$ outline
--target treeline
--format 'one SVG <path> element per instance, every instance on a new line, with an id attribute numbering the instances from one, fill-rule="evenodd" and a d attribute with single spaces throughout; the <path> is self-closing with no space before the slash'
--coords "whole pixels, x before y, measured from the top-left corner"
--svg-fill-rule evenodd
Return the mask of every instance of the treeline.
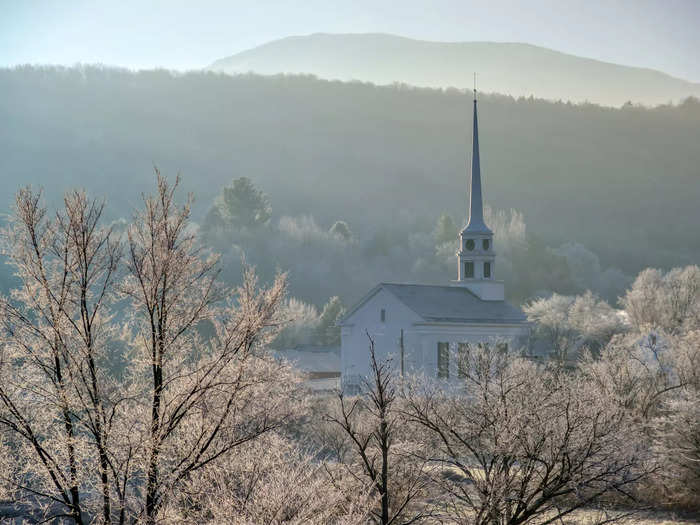
<path id="1" fill-rule="evenodd" d="M 198 242 L 189 202 L 180 200 L 174 183 L 158 175 L 156 190 L 145 195 L 130 221 L 118 230 L 104 218 L 104 204 L 75 190 L 51 213 L 38 191 L 19 191 L 1 246 L 20 282 L 11 296 L 0 297 L 0 501 L 11 502 L 13 515 L 36 521 L 62 520 L 72 523 L 382 523 L 460 523 L 517 525 L 571 520 L 602 525 L 627 517 L 648 506 L 697 511 L 700 486 L 700 268 L 692 266 L 667 272 L 644 270 L 624 295 L 622 318 L 613 323 L 609 307 L 589 294 L 576 298 L 554 296 L 530 304 L 528 311 L 552 358 L 540 363 L 525 350 L 487 344 L 462 347 L 455 355 L 458 373 L 451 380 L 401 374 L 388 355 L 377 355 L 369 337 L 367 356 L 371 366 L 360 396 L 311 397 L 290 364 L 273 357 L 267 348 L 287 322 L 284 274 L 262 288 L 250 266 L 243 269 L 242 285 L 232 288 L 220 281 L 221 261 Z M 115 358 L 128 366 L 115 368 Z"/>
<path id="2" fill-rule="evenodd" d="M 229 76 L 210 73 L 175 74 L 165 71 L 132 72 L 98 67 L 57 68 L 24 67 L 0 70 L 0 171 L 4 187 L 16 187 L 19 182 L 45 186 L 50 196 L 76 186 L 112 196 L 107 213 L 113 218 L 126 217 L 142 191 L 147 189 L 152 164 L 185 174 L 185 189 L 196 192 L 195 218 L 202 221 L 215 195 L 231 180 L 245 175 L 269 195 L 279 216 L 312 215 L 325 229 L 342 219 L 362 238 L 433 230 L 436 218 L 446 211 L 460 225 L 465 219 L 471 114 L 470 94 L 454 90 L 435 90 L 323 81 L 305 76 Z M 490 95 L 480 95 L 482 154 L 486 201 L 495 209 L 520 209 L 529 228 L 547 247 L 569 242 L 581 243 L 600 257 L 603 267 L 617 267 L 632 276 L 646 266 L 669 267 L 698 260 L 700 245 L 686 231 L 698 221 L 700 148 L 700 104 L 691 98 L 679 106 L 605 108 Z M 1 206 L 7 210 L 9 193 Z"/>

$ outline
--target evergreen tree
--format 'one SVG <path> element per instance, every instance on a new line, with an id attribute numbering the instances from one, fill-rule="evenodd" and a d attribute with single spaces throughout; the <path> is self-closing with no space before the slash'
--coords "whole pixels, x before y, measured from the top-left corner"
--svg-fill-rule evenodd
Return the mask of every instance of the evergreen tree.
<path id="1" fill-rule="evenodd" d="M 344 315 L 345 309 L 339 297 L 333 295 L 324 307 L 320 316 L 317 331 L 317 340 L 319 344 L 328 345 L 336 345 L 340 344 L 340 329 L 336 326 L 336 322 Z"/>
<path id="2" fill-rule="evenodd" d="M 209 212 L 212 218 L 218 219 L 225 224 L 237 229 L 247 228 L 251 229 L 268 224 L 272 212 L 267 195 L 255 186 L 248 177 L 240 177 L 232 181 L 230 185 L 224 187 L 215 202 L 215 211 Z M 214 219 L 213 224 L 220 222 Z"/>

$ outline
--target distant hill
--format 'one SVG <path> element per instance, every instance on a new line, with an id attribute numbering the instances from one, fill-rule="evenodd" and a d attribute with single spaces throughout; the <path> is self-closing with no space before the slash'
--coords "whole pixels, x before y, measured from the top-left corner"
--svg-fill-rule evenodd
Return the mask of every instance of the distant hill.
<path id="1" fill-rule="evenodd" d="M 274 41 L 214 62 L 209 69 L 229 73 L 253 72 L 264 74 L 290 73 L 297 74 L 312 74 L 326 79 L 357 80 L 381 84 L 402 83 L 422 87 L 443 87 L 472 88 L 474 71 L 478 73 L 478 88 L 483 92 L 577 102 L 587 101 L 616 107 L 628 102 L 655 105 L 679 101 L 689 96 L 700 96 L 700 84 L 688 82 L 654 70 L 623 66 L 561 53 L 553 50 L 522 43 L 469 42 L 449 43 L 422 41 L 385 34 L 315 34 L 307 36 L 296 36 Z"/>

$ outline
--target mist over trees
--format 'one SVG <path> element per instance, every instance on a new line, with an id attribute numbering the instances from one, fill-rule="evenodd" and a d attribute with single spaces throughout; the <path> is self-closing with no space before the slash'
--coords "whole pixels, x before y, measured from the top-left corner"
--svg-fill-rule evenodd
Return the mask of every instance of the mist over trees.
<path id="1" fill-rule="evenodd" d="M 446 282 L 455 274 L 455 257 L 459 228 L 451 216 L 443 211 L 433 226 L 419 227 L 408 233 L 394 227 L 370 235 L 356 234 L 345 220 L 337 220 L 327 229 L 321 227 L 311 215 L 277 217 L 275 204 L 248 179 L 242 178 L 229 183 L 215 199 L 200 230 L 203 243 L 223 254 L 223 278 L 231 283 L 237 279 L 243 258 L 256 266 L 263 280 L 271 279 L 280 268 L 289 272 L 290 299 L 287 308 L 292 323 L 284 329 L 274 344 L 279 348 L 308 344 L 330 345 L 339 343 L 339 331 L 334 325 L 345 307 L 350 305 L 379 282 L 432 282 L 438 284 Z M 486 221 L 494 231 L 498 256 L 497 277 L 506 281 L 508 298 L 517 304 L 539 297 L 546 298 L 556 291 L 574 294 L 591 291 L 586 297 L 600 296 L 614 305 L 632 279 L 617 269 L 602 269 L 598 257 L 580 244 L 567 243 L 553 249 L 542 245 L 539 240 L 528 233 L 522 213 L 515 210 L 495 210 L 486 206 Z M 227 194 L 231 203 L 227 221 L 211 218 L 222 216 L 221 207 Z M 265 222 L 232 219 L 242 213 L 265 216 Z M 552 310 L 551 301 L 545 301 L 547 313 Z M 598 315 L 608 323 L 608 311 Z"/>
<path id="2" fill-rule="evenodd" d="M 215 197 L 233 180 L 245 176 L 269 197 L 276 223 L 283 217 L 310 216 L 324 233 L 337 221 L 346 221 L 354 238 L 377 240 L 373 253 L 387 253 L 384 240 L 412 236 L 433 231 L 438 217 L 447 212 L 459 228 L 465 220 L 470 119 L 470 94 L 464 92 L 324 81 L 302 76 L 231 76 L 208 73 L 175 74 L 165 71 L 132 72 L 96 67 L 59 68 L 26 67 L 0 70 L 0 181 L 10 189 L 19 183 L 45 187 L 50 199 L 74 187 L 83 187 L 97 195 L 111 195 L 105 214 L 111 219 L 126 218 L 141 192 L 149 189 L 151 168 L 154 163 L 171 173 L 183 172 L 185 190 L 194 192 L 193 218 L 202 225 Z M 700 105 L 692 98 L 678 106 L 605 108 L 483 94 L 480 98 L 482 153 L 486 202 L 496 210 L 518 209 L 538 245 L 529 246 L 531 254 L 577 242 L 596 256 L 603 272 L 611 267 L 633 276 L 646 267 L 670 267 L 694 263 L 700 254 L 697 239 L 687 235 L 687 226 L 698 222 L 700 143 Z M 527 272 L 556 275 L 557 269 L 532 266 Z M 306 295 L 320 306 L 330 294 Z M 8 211 L 11 203 L 9 191 L 0 207 Z M 406 259 L 402 266 L 412 266 L 416 259 Z"/>

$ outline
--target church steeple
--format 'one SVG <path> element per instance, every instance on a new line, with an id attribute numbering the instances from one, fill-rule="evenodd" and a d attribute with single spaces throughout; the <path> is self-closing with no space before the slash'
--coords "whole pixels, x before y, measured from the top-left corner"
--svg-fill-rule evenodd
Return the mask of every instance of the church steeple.
<path id="1" fill-rule="evenodd" d="M 456 255 L 458 260 L 458 277 L 457 284 L 464 286 L 483 300 L 504 300 L 504 291 L 503 282 L 495 280 L 495 254 L 493 250 L 493 233 L 484 222 L 483 209 L 482 183 L 481 179 L 478 128 L 476 89 L 474 89 L 473 114 L 472 157 L 470 179 L 469 213 L 466 225 L 459 235 L 460 248 Z"/>
<path id="2" fill-rule="evenodd" d="M 470 180 L 470 189 L 469 212 L 467 225 L 464 231 L 476 233 L 491 233 L 491 231 L 485 224 L 483 218 L 483 206 L 479 151 L 478 128 L 476 89 L 474 90 L 473 111 L 472 157 Z"/>

